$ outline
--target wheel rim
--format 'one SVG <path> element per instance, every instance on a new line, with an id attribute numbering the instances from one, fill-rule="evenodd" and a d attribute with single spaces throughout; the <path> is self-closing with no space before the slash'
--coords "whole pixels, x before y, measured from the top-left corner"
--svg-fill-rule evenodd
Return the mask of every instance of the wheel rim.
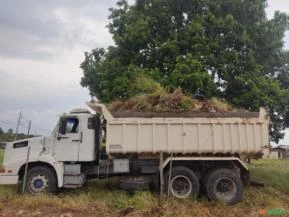
<path id="1" fill-rule="evenodd" d="M 178 198 L 185 198 L 187 197 L 191 194 L 192 190 L 192 184 L 189 178 L 185 176 L 181 175 L 176 175 L 178 176 L 174 176 L 171 181 L 170 186 L 171 191 L 172 195 Z"/>
<path id="2" fill-rule="evenodd" d="M 48 186 L 48 181 L 47 177 L 46 177 L 42 175 L 38 175 L 33 177 L 32 178 L 29 185 L 30 189 L 32 193 L 38 193 L 42 192 L 46 190 Z"/>
<path id="3" fill-rule="evenodd" d="M 232 179 L 228 178 L 221 178 L 217 180 L 214 186 L 214 190 L 216 193 L 217 200 L 218 199 L 224 201 L 229 201 L 236 195 L 237 191 L 237 187 L 235 183 Z"/>

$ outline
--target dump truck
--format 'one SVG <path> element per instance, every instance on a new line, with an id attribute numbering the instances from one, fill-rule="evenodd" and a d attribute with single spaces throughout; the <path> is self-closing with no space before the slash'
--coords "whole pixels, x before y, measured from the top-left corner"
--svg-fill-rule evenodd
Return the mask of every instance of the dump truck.
<path id="1" fill-rule="evenodd" d="M 91 109 L 74 109 L 69 113 L 62 114 L 50 137 L 39 137 L 10 142 L 5 149 L 3 165 L 0 169 L 0 184 L 22 184 L 23 191 L 34 195 L 45 192 L 53 193 L 62 188 L 74 188 L 81 187 L 88 179 L 103 178 L 109 178 L 115 176 L 121 176 L 120 181 L 121 186 L 126 189 L 136 190 L 145 189 L 151 184 L 151 179 L 161 194 L 180 198 L 196 198 L 201 192 L 207 195 L 209 199 L 222 201 L 228 204 L 233 204 L 241 200 L 244 187 L 250 184 L 250 174 L 246 163 L 241 160 L 241 155 L 260 155 L 262 151 L 269 143 L 268 133 L 269 117 L 265 109 L 261 107 L 259 112 L 188 112 L 184 111 L 174 112 L 113 112 L 108 110 L 104 104 L 93 102 L 87 104 Z"/>

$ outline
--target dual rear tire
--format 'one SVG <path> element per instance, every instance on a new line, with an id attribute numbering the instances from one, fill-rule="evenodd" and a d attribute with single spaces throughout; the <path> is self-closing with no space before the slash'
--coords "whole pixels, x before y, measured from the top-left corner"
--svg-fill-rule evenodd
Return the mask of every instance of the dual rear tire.
<path id="1" fill-rule="evenodd" d="M 225 168 L 221 168 L 219 169 L 215 169 L 211 171 L 206 174 L 203 180 L 203 188 L 205 193 L 210 200 L 217 200 L 225 203 L 226 204 L 231 205 L 235 204 L 241 200 L 243 192 L 243 184 L 241 180 L 239 175 L 233 170 Z"/>
<path id="2" fill-rule="evenodd" d="M 217 200 L 229 205 L 235 204 L 241 200 L 243 192 L 243 184 L 240 178 L 237 173 L 233 170 L 224 168 L 219 168 L 208 172 L 202 180 L 202 187 L 205 193 L 210 200 Z M 172 168 L 171 175 L 168 170 L 164 176 L 165 186 L 164 190 L 169 196 L 173 196 L 177 198 L 194 198 L 198 197 L 200 189 L 199 179 L 191 169 L 181 166 Z"/>
<path id="3" fill-rule="evenodd" d="M 196 198 L 199 194 L 199 188 L 200 190 L 199 182 L 198 178 L 193 171 L 185 167 L 179 166 L 181 167 L 178 167 L 172 168 L 171 175 L 169 171 L 167 171 L 164 177 L 164 188 L 167 194 L 173 196 L 177 198 L 189 198 L 187 197 Z"/>

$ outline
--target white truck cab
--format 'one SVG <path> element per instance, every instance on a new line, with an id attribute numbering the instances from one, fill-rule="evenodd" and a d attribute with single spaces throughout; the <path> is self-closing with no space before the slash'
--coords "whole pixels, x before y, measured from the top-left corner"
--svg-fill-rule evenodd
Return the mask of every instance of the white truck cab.
<path id="1" fill-rule="evenodd" d="M 26 165 L 28 166 L 28 177 L 27 181 L 28 188 L 34 189 L 35 193 L 48 187 L 43 184 L 48 183 L 42 174 L 38 176 L 38 178 L 31 179 L 29 173 L 29 168 L 37 167 L 40 174 L 44 167 L 45 168 L 44 172 L 51 170 L 50 171 L 51 175 L 57 184 L 57 187 L 64 187 L 64 177 L 65 165 L 66 163 L 71 164 L 71 162 L 91 162 L 96 160 L 98 156 L 96 156 L 96 146 L 99 147 L 100 137 L 95 135 L 95 128 L 93 128 L 97 123 L 97 118 L 86 109 L 74 109 L 68 114 L 63 114 L 54 129 L 51 136 L 47 137 L 38 137 L 11 142 L 6 147 L 2 166 L 0 172 L 0 184 L 16 184 L 23 179 Z M 56 189 L 55 185 L 52 189 Z"/>
<path id="2" fill-rule="evenodd" d="M 92 127 L 95 122 L 93 115 L 87 110 L 83 109 L 74 109 L 69 114 L 65 114 L 61 116 L 60 120 L 54 131 L 53 138 L 54 139 L 53 144 L 54 149 L 52 154 L 57 161 L 68 161 L 72 162 L 83 161 L 92 161 L 96 160 L 95 141 L 95 129 Z"/>

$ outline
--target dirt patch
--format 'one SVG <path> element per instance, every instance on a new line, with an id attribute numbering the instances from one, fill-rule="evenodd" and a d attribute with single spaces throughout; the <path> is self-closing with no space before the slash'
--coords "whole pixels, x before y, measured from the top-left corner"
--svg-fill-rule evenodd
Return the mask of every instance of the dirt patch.
<path id="1" fill-rule="evenodd" d="M 5 205 L 0 211 L 0 217 L 87 217 L 98 216 L 96 211 L 90 210 L 92 211 L 86 210 L 68 209 L 63 209 L 57 208 L 50 206 L 37 207 L 34 209 L 29 209 L 25 208 L 23 209 L 20 207 L 15 207 L 12 205 Z"/>

